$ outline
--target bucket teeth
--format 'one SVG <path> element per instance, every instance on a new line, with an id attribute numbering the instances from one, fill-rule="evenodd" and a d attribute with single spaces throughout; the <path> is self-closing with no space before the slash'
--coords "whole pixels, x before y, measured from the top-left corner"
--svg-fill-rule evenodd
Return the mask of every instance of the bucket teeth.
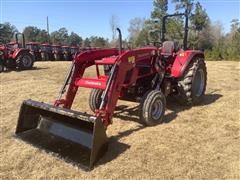
<path id="1" fill-rule="evenodd" d="M 107 151 L 107 138 L 105 130 L 101 120 L 88 114 L 74 111 L 68 109 L 57 107 L 47 104 L 31 100 L 27 100 L 22 103 L 17 126 L 16 131 L 16 135 L 23 140 L 31 144 L 44 149 L 48 151 L 56 153 L 62 157 L 86 169 L 91 169 L 96 161 Z"/>

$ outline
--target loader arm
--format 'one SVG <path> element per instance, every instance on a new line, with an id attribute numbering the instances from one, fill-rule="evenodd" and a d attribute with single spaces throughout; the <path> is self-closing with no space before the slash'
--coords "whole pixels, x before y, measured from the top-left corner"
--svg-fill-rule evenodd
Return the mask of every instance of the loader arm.
<path id="1" fill-rule="evenodd" d="M 106 57 L 118 55 L 118 49 L 103 49 L 101 50 L 95 50 L 82 53 L 76 56 L 62 88 L 60 94 L 65 96 L 63 99 L 56 100 L 54 106 L 46 103 L 29 100 L 24 101 L 21 106 L 16 131 L 17 137 L 31 144 L 41 148 L 55 153 L 68 160 L 75 162 L 82 167 L 87 169 L 91 169 L 96 161 L 107 151 L 108 143 L 107 144 L 106 128 L 103 126 L 102 119 L 82 112 L 74 111 L 70 109 L 76 93 L 78 89 L 78 85 L 77 83 L 82 76 L 86 68 L 94 64 L 94 61 Z M 66 95 L 64 92 L 66 89 Z"/>
<path id="2" fill-rule="evenodd" d="M 117 48 L 114 48 L 110 49 L 104 49 L 87 51 L 79 54 L 75 57 L 73 64 L 74 68 L 73 72 L 68 74 L 68 76 L 71 76 L 71 80 L 70 78 L 68 85 L 69 84 L 66 94 L 65 98 L 63 99 L 57 99 L 54 104 L 56 106 L 61 106 L 65 108 L 70 109 L 72 105 L 74 99 L 79 86 L 76 83 L 76 81 L 82 77 L 84 73 L 85 69 L 93 65 L 94 65 L 95 61 L 101 59 L 105 57 L 114 56 L 118 55 L 118 53 L 119 53 Z M 65 86 L 68 84 L 64 83 L 64 87 Z M 63 96 L 60 93 L 59 97 Z"/>
<path id="3" fill-rule="evenodd" d="M 137 66 L 139 62 L 146 59 L 151 61 L 156 54 L 157 50 L 156 48 L 143 48 L 130 51 L 126 51 L 119 55 L 118 49 L 111 49 L 95 50 L 82 53 L 77 56 L 74 61 L 74 71 L 68 75 L 72 77 L 69 79 L 69 85 L 64 99 L 59 99 L 55 101 L 55 106 L 61 106 L 64 108 L 70 109 L 74 100 L 74 99 L 79 87 L 87 87 L 82 84 L 83 81 L 88 82 L 101 83 L 99 79 L 95 79 L 92 81 L 89 79 L 82 78 L 84 73 L 85 69 L 95 64 L 95 61 L 102 59 L 106 57 L 114 56 L 118 55 L 113 66 L 111 71 L 107 79 L 103 80 L 105 83 L 103 91 L 102 100 L 100 108 L 96 109 L 95 116 L 101 119 L 105 127 L 112 123 L 112 117 L 119 97 L 121 93 L 122 87 L 125 85 L 124 82 L 127 76 L 127 73 L 131 70 L 133 70 L 129 83 L 135 83 L 138 77 L 139 68 L 134 66 Z M 92 88 L 92 85 L 88 85 L 87 88 Z M 93 88 L 100 88 L 101 90 L 102 86 L 97 87 Z M 67 85 L 66 81 L 63 85 Z"/>

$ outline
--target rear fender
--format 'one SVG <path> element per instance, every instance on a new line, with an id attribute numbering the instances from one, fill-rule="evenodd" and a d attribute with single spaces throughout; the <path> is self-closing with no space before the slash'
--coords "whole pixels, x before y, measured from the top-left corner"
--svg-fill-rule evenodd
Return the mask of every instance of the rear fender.
<path id="1" fill-rule="evenodd" d="M 16 59 L 20 54 L 25 53 L 29 53 L 29 50 L 28 49 L 20 48 L 18 49 L 16 49 L 11 56 L 12 59 Z"/>
<path id="2" fill-rule="evenodd" d="M 204 58 L 204 53 L 202 51 L 192 50 L 189 50 L 185 51 L 180 51 L 177 55 L 175 59 L 172 67 L 171 72 L 172 77 L 176 78 L 180 78 L 183 74 L 187 67 L 192 61 L 194 59 L 197 57 Z"/>

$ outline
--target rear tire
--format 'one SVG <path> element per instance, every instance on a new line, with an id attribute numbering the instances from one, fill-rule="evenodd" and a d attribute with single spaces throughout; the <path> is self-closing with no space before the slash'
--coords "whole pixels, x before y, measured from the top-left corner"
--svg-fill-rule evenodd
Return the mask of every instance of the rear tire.
<path id="1" fill-rule="evenodd" d="M 151 90 L 153 91 L 148 91 L 143 97 L 140 104 L 139 113 L 140 120 L 146 125 L 149 126 L 153 126 L 159 124 L 163 122 L 163 118 L 165 111 L 166 103 L 166 99 L 164 95 L 161 91 L 157 90 Z"/>
<path id="2" fill-rule="evenodd" d="M 92 89 L 89 97 L 89 104 L 90 108 L 94 113 L 96 109 L 99 109 L 101 102 L 101 96 L 103 92 L 102 90 L 98 89 Z"/>
<path id="3" fill-rule="evenodd" d="M 33 67 L 34 59 L 34 57 L 29 53 L 23 53 L 19 55 L 16 60 L 16 64 L 17 68 L 22 69 L 20 70 L 24 70 L 31 69 Z"/>
<path id="4" fill-rule="evenodd" d="M 178 81 L 178 85 L 179 97 L 177 98 L 179 102 L 183 105 L 194 105 L 199 103 L 202 99 L 205 93 L 207 81 L 207 76 L 206 65 L 203 59 L 199 58 L 198 58 L 194 60 L 187 66 L 187 67 L 182 78 Z"/>

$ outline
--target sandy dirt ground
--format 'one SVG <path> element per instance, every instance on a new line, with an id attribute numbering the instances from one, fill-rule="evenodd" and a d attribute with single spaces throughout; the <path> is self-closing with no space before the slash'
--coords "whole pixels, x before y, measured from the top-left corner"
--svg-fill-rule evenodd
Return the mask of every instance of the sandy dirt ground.
<path id="1" fill-rule="evenodd" d="M 117 179 L 240 179 L 240 68 L 240 62 L 207 62 L 208 74 L 208 82 L 206 94 L 203 102 L 198 106 L 190 108 L 181 106 L 172 101 L 168 101 L 166 113 L 164 119 L 164 123 L 153 127 L 144 127 L 139 122 L 137 114 L 137 108 L 138 104 L 122 101 L 118 102 L 118 109 L 115 113 L 113 120 L 113 124 L 108 127 L 107 134 L 109 138 L 109 149 L 103 158 L 98 162 L 93 170 L 89 172 L 84 171 L 76 166 L 64 160 L 15 138 L 14 133 L 16 126 L 19 110 L 22 101 L 30 98 L 42 102 L 52 103 L 57 96 L 65 76 L 66 71 L 70 63 L 68 62 L 36 62 L 34 70 L 18 72 L 13 71 L 0 74 L 0 92 L 1 102 L 0 121 L 1 125 L 0 138 L 0 179 Z M 89 112 L 88 103 L 89 89 L 80 89 L 75 100 L 73 109 Z M 88 74 L 92 75 L 94 71 L 89 71 Z"/>

